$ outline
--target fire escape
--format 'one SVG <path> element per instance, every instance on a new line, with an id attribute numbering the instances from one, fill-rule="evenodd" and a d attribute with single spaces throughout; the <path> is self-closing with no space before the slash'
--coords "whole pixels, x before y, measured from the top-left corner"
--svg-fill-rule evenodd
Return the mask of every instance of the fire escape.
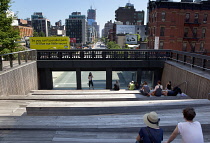
<path id="1" fill-rule="evenodd" d="M 188 18 L 185 19 L 184 26 L 185 27 L 184 31 L 185 29 L 184 34 L 183 41 L 188 41 L 189 45 L 190 43 L 191 48 L 191 52 L 195 52 L 195 47 L 196 43 L 199 39 L 197 36 L 197 30 L 200 25 L 199 21 L 198 20 L 198 16 L 195 16 L 194 22 L 190 22 L 190 19 Z M 189 34 L 188 28 L 189 29 L 190 29 L 192 34 Z"/>

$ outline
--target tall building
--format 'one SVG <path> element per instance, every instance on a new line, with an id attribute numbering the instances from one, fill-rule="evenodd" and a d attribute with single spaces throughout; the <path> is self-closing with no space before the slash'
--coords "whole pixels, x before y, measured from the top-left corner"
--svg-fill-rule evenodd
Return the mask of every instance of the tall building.
<path id="1" fill-rule="evenodd" d="M 87 18 L 87 19 L 91 19 L 96 20 L 96 10 L 91 8 L 93 7 L 91 6 L 92 7 L 88 10 L 87 15 L 88 13 Z"/>
<path id="2" fill-rule="evenodd" d="M 93 29 L 92 30 L 88 30 L 88 32 L 92 32 L 90 31 L 95 30 L 93 33 L 96 34 L 92 37 L 99 38 L 100 37 L 99 32 L 99 25 L 97 25 L 96 18 L 96 10 L 94 9 L 92 9 L 92 5 L 90 9 L 88 9 L 87 13 L 87 17 L 88 25 L 89 29 Z M 90 37 L 87 39 L 90 39 L 94 40 L 95 39 Z M 92 35 L 92 33 L 88 33 L 88 35 Z M 90 41 L 92 42 L 94 41 Z M 89 40 L 88 41 L 90 42 Z"/>
<path id="3" fill-rule="evenodd" d="M 81 12 L 73 12 L 70 16 L 69 14 L 69 18 L 65 20 L 66 30 L 66 36 L 69 36 L 71 38 L 76 38 L 76 43 L 79 44 L 86 44 L 87 40 L 87 24 L 86 17 L 85 15 L 81 15 Z"/>
<path id="4" fill-rule="evenodd" d="M 44 17 L 42 13 L 43 12 L 35 12 L 32 16 L 31 14 L 32 26 L 34 30 L 34 31 L 39 33 L 42 32 L 44 33 L 46 37 L 50 36 L 50 29 L 51 23 L 50 25 L 50 20 L 49 20 L 45 18 Z"/>
<path id="5" fill-rule="evenodd" d="M 194 3 L 190 2 L 163 2 L 149 1 L 148 6 L 148 12 L 149 17 L 148 26 L 148 47 L 152 49 L 169 49 L 183 51 L 193 52 L 205 54 L 210 51 L 210 37 L 209 33 L 210 29 L 210 19 L 209 15 L 210 9 L 210 1 L 203 1 Z"/>
<path id="6" fill-rule="evenodd" d="M 111 19 L 109 22 L 108 20 L 107 24 L 106 22 L 103 30 L 103 34 L 102 37 L 108 37 L 109 33 L 110 30 L 113 29 L 114 23 L 113 24 Z"/>
<path id="7" fill-rule="evenodd" d="M 144 25 L 144 13 L 143 9 L 142 11 L 136 11 L 136 9 L 135 9 L 133 4 L 129 3 L 127 3 L 125 7 L 119 7 L 115 12 L 115 19 L 116 21 L 120 21 L 123 22 L 124 25 Z"/>

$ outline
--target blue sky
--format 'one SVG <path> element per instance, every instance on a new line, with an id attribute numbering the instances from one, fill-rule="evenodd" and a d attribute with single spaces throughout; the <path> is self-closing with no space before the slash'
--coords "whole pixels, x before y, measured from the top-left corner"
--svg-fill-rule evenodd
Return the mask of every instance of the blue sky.
<path id="1" fill-rule="evenodd" d="M 65 19 L 67 19 L 72 12 L 81 12 L 83 16 L 84 15 L 87 15 L 87 10 L 92 6 L 93 9 L 96 9 L 96 20 L 100 26 L 100 30 L 101 29 L 103 28 L 105 23 L 110 20 L 114 21 L 115 17 L 115 10 L 119 9 L 118 8 L 118 7 L 122 7 L 124 6 L 130 1 L 131 4 L 134 4 L 135 9 L 138 11 L 144 10 L 146 14 L 147 10 L 147 4 L 148 0 L 12 0 L 13 1 L 11 9 L 13 12 L 17 13 L 18 18 L 23 19 L 27 18 L 28 17 L 30 18 L 33 13 L 36 12 L 42 12 L 45 17 L 51 21 L 51 25 L 55 25 L 55 22 L 61 20 L 64 25 L 65 23 Z"/>

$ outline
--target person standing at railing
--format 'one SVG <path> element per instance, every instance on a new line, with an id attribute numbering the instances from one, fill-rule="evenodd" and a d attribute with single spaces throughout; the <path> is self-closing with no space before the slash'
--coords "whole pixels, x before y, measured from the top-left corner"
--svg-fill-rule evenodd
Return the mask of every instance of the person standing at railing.
<path id="1" fill-rule="evenodd" d="M 93 79 L 92 81 L 93 77 L 93 76 L 91 72 L 90 72 L 88 76 L 89 84 L 89 90 L 90 88 L 90 84 L 94 90 Z"/>

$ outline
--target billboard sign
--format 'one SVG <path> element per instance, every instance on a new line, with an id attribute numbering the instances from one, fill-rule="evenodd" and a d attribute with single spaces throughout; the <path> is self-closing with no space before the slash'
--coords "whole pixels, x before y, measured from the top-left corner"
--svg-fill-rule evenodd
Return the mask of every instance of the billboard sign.
<path id="1" fill-rule="evenodd" d="M 70 49 L 70 44 L 69 37 L 30 37 L 30 47 L 31 49 L 44 50 L 61 49 Z"/>
<path id="2" fill-rule="evenodd" d="M 129 44 L 137 44 L 137 35 L 128 34 L 127 36 L 126 34 L 126 42 L 124 43 Z"/>
<path id="3" fill-rule="evenodd" d="M 135 25 L 116 25 L 116 34 L 136 34 L 135 31 Z"/>

